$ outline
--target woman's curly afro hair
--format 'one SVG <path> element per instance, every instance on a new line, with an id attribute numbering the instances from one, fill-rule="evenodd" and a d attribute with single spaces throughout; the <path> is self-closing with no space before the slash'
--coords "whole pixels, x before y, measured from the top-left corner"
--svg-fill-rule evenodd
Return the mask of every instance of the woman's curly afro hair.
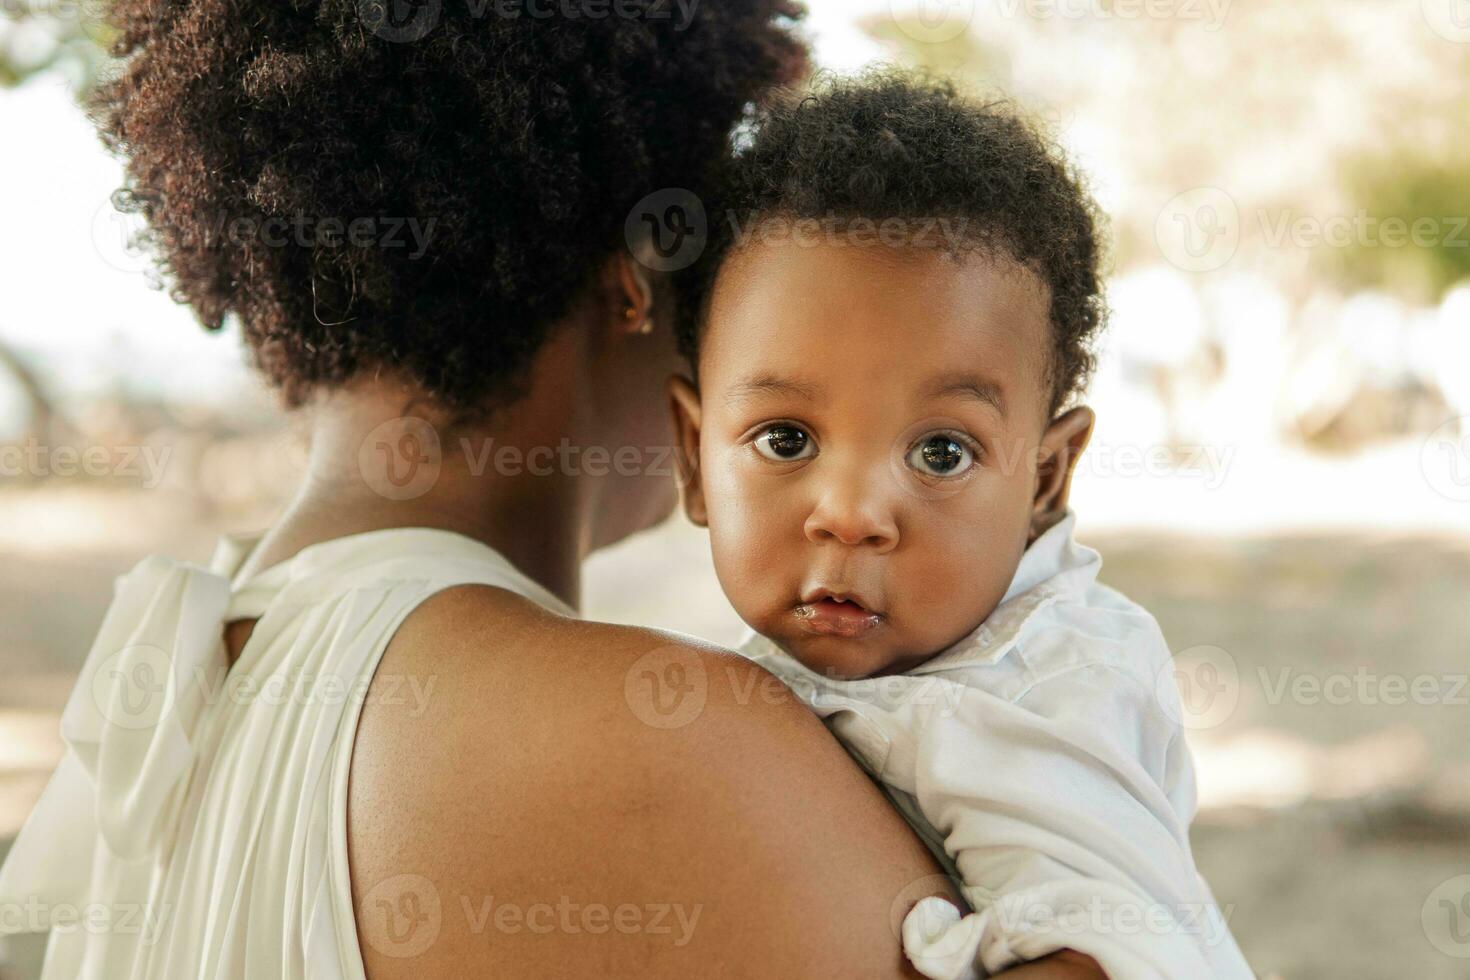
<path id="1" fill-rule="evenodd" d="M 393 0 L 117 0 L 110 7 L 119 72 L 99 85 L 87 107 L 106 146 L 126 159 L 126 180 L 114 201 L 146 219 L 142 243 L 153 251 L 172 295 L 212 330 L 235 317 L 258 366 L 293 407 L 317 390 L 384 366 L 401 370 L 451 410 L 474 412 L 514 398 L 519 377 L 555 322 L 565 316 L 623 242 L 623 221 L 637 200 L 658 187 L 683 187 L 700 194 L 748 105 L 805 70 L 805 48 L 790 30 L 802 11 L 789 0 L 711 0 L 688 7 L 663 0 L 586 1 L 578 11 L 540 0 L 429 0 L 404 24 L 387 19 Z"/>
<path id="2" fill-rule="evenodd" d="M 892 68 L 878 68 L 853 77 L 820 75 L 809 90 L 781 92 L 759 113 L 745 146 L 726 162 L 711 215 L 708 245 L 699 263 L 687 273 L 688 289 L 704 299 L 688 308 L 679 325 L 681 350 L 695 364 L 699 333 L 719 266 L 762 219 L 813 220 L 850 226 L 852 219 L 903 219 L 916 244 L 950 245 L 941 234 L 920 230 L 945 220 L 961 246 L 977 246 L 1004 256 L 1031 270 L 1049 290 L 1053 342 L 1048 363 L 1050 410 L 1053 414 L 1084 388 L 1094 363 L 1091 342 L 1106 317 L 1100 276 L 1099 216 L 1080 176 L 1042 135 L 1005 101 L 979 102 L 963 98 L 951 83 Z"/>

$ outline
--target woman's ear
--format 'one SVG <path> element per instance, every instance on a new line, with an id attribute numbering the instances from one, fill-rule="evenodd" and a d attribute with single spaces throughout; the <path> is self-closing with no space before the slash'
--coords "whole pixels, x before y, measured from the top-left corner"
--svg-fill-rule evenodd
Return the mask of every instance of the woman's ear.
<path id="1" fill-rule="evenodd" d="M 615 259 L 616 288 L 615 292 L 622 320 L 629 332 L 649 334 L 653 327 L 653 290 L 647 269 L 630 254 L 621 252 Z"/>
<path id="2" fill-rule="evenodd" d="M 686 515 L 693 524 L 707 528 L 707 514 L 699 469 L 701 429 L 701 403 L 698 391 L 689 379 L 676 375 L 669 378 L 668 387 L 676 440 L 675 457 L 681 494 Z"/>
<path id="3" fill-rule="evenodd" d="M 1087 406 L 1078 406 L 1054 419 L 1043 434 L 1038 451 L 1029 543 L 1063 518 L 1067 508 L 1071 479 L 1077 463 L 1088 443 L 1095 423 L 1095 413 Z"/>

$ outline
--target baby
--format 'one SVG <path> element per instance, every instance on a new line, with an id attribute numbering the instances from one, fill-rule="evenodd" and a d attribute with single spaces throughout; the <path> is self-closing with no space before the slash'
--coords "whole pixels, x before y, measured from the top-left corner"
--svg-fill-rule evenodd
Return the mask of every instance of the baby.
<path id="1" fill-rule="evenodd" d="M 918 971 L 935 978 L 986 976 L 1064 948 L 1092 956 L 1113 980 L 1243 978 L 1252 976 L 1193 860 L 1187 835 L 1196 795 L 1163 635 L 1148 612 L 1098 582 L 1098 553 L 1074 542 L 1068 483 L 1095 423 L 1091 409 L 1072 405 L 1090 369 L 1089 341 L 1103 319 L 1093 207 L 1074 173 L 1025 122 L 1000 106 L 969 103 L 945 85 L 890 73 L 830 82 L 768 108 L 732 163 L 699 276 L 702 303 L 681 329 L 695 379 L 673 378 L 669 388 L 686 467 L 684 506 L 693 522 L 708 527 L 719 581 L 751 633 L 741 651 L 783 679 L 833 729 L 961 884 L 969 915 L 934 897 L 911 909 L 901 926 L 904 951 Z"/>

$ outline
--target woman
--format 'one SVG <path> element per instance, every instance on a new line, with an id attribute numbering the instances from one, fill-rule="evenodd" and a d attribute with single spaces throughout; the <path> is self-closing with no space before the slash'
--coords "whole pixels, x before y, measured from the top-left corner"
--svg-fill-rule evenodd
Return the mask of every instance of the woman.
<path id="1" fill-rule="evenodd" d="M 821 726 L 752 666 L 681 636 L 577 620 L 579 565 L 591 551 L 663 519 L 675 494 L 656 447 L 670 444 L 662 382 L 678 366 L 670 327 L 678 292 L 631 257 L 641 198 L 669 187 L 695 201 L 744 106 L 803 67 L 779 0 L 673 4 L 426 6 L 410 13 L 334 0 L 250 5 L 248 21 L 227 0 L 122 0 L 114 6 L 127 68 L 93 103 L 104 141 L 128 159 L 127 201 L 144 215 L 175 294 L 213 328 L 236 316 L 259 369 L 310 424 L 309 473 L 287 512 L 260 541 L 224 543 L 211 570 L 148 558 L 123 580 L 62 720 L 69 751 L 0 876 L 0 904 L 32 903 L 31 927 L 52 928 L 47 977 L 798 976 L 903 976 L 895 923 L 917 898 L 944 890 L 931 857 Z M 1057 958 L 1015 972 L 1040 977 L 1097 975 L 1086 964 Z M 100 908 L 93 927 L 75 928 L 68 907 Z"/>

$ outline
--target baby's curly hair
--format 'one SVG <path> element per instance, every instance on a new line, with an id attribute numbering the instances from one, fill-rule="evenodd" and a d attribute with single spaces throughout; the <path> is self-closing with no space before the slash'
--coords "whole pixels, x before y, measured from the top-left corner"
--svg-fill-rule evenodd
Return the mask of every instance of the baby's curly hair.
<path id="1" fill-rule="evenodd" d="M 805 47 L 791 30 L 803 10 L 790 0 L 706 0 L 689 15 L 668 0 L 619 0 L 596 16 L 547 16 L 551 5 L 523 0 L 428 0 L 403 24 L 389 20 L 390 0 L 117 0 L 109 6 L 120 70 L 96 88 L 87 108 L 107 148 L 126 159 L 126 178 L 114 201 L 147 221 L 140 242 L 153 253 L 174 300 L 189 304 L 207 329 L 236 318 L 257 365 L 293 407 L 315 392 L 384 366 L 403 371 L 449 409 L 472 413 L 514 399 L 519 377 L 553 325 L 586 293 L 603 261 L 624 247 L 623 224 L 630 209 L 650 188 L 683 187 L 701 195 L 737 121 L 774 85 L 795 80 L 806 69 Z"/>
<path id="2" fill-rule="evenodd" d="M 745 146 L 727 160 L 710 219 L 709 240 L 699 262 L 685 273 L 687 288 L 702 298 L 688 307 L 678 326 L 681 351 L 695 365 L 698 341 L 720 266 L 756 222 L 768 219 L 831 221 L 850 227 L 852 219 L 904 219 L 918 247 L 949 244 L 992 250 L 1030 269 L 1049 290 L 1053 343 L 1048 363 L 1051 414 L 1084 389 L 1095 362 L 1090 343 L 1106 317 L 1101 288 L 1100 216 L 1081 178 L 1055 147 L 1006 102 L 973 102 L 960 95 L 952 83 L 893 68 L 878 68 L 854 77 L 819 76 L 808 90 L 782 92 L 759 113 Z M 921 232 L 930 219 L 948 221 L 960 243 L 946 243 L 936 231 Z"/>

